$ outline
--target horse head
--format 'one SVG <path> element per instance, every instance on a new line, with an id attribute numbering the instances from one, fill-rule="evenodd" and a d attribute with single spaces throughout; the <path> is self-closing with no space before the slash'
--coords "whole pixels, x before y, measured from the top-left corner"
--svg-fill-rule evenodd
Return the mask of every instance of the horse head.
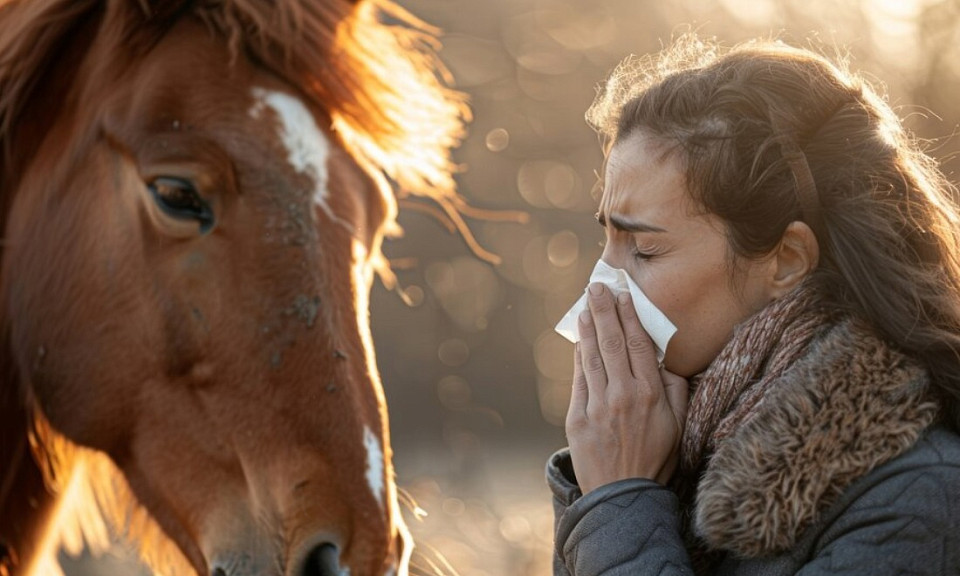
<path id="1" fill-rule="evenodd" d="M 411 545 L 399 514 L 391 464 L 387 417 L 368 328 L 367 297 L 376 272 L 384 272 L 380 242 L 396 228 L 392 183 L 411 191 L 446 190 L 441 202 L 452 202 L 446 153 L 458 141 L 465 109 L 459 96 L 443 88 L 431 66 L 428 30 L 397 8 L 382 2 L 357 4 L 343 0 L 239 1 L 22 0 L 10 2 L 0 12 L 0 140 L 3 146 L 0 198 L 3 244 L 0 325 L 3 331 L 4 411 L 20 415 L 8 418 L 3 437 L 8 463 L 0 504 L 0 533 L 20 555 L 23 574 L 42 552 L 40 533 L 71 525 L 91 539 L 90 507 L 133 534 L 149 559 L 166 571 L 218 576 L 354 574 L 379 575 L 403 571 Z M 32 455 L 48 486 L 62 490 L 43 511 L 44 529 L 21 504 L 30 467 L 15 455 Z M 67 486 L 79 481 L 88 497 L 69 502 Z M 29 431 L 34 449 L 17 451 Z M 11 427 L 26 422 L 21 437 Z"/>

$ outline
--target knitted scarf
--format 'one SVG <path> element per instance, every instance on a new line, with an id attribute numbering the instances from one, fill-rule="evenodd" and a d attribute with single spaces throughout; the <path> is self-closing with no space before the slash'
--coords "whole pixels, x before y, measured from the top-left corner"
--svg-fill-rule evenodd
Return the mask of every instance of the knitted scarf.
<path id="1" fill-rule="evenodd" d="M 938 419 L 939 405 L 930 394 L 928 372 L 921 364 L 883 340 L 865 323 L 845 315 L 826 311 L 815 285 L 807 281 L 791 293 L 775 301 L 735 329 L 731 340 L 705 372 L 694 379 L 685 432 L 681 442 L 680 468 L 673 481 L 683 512 L 683 530 L 696 574 L 710 574 L 724 552 L 710 553 L 707 547 L 750 559 L 789 551 L 796 539 L 853 481 L 912 447 L 922 432 Z"/>
<path id="2" fill-rule="evenodd" d="M 732 339 L 704 372 L 693 380 L 686 425 L 681 446 L 681 469 L 685 474 L 699 471 L 705 455 L 711 453 L 718 442 L 727 436 L 749 417 L 773 382 L 777 380 L 787 368 L 805 353 L 808 345 L 818 331 L 830 323 L 831 317 L 819 306 L 814 285 L 805 283 L 789 294 L 776 300 L 736 329 Z"/>
<path id="3" fill-rule="evenodd" d="M 714 559 L 693 536 L 691 516 L 698 482 L 715 447 L 753 415 L 773 383 L 797 360 L 804 355 L 812 339 L 823 329 L 837 320 L 820 306 L 814 285 L 806 282 L 789 294 L 778 299 L 737 327 L 731 340 L 705 371 L 693 379 L 685 431 L 681 443 L 680 469 L 673 482 L 685 512 L 683 522 L 687 546 L 698 574 L 706 573 Z"/>

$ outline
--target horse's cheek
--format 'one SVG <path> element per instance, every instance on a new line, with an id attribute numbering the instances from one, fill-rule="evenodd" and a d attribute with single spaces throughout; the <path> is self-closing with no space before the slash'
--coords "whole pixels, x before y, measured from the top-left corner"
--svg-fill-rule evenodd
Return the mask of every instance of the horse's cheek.
<path id="1" fill-rule="evenodd" d="M 149 343 L 136 341 L 147 331 L 137 324 L 142 316 L 139 296 L 133 296 L 132 271 L 118 273 L 130 259 L 131 242 L 117 242 L 108 221 L 94 216 L 94 201 L 79 194 L 49 202 L 14 207 L 14 215 L 19 224 L 14 231 L 14 246 L 27 246 L 30 250 L 14 251 L 4 272 L 6 301 L 3 305 L 14 311 L 10 325 L 12 343 L 24 396 L 33 400 L 53 426 L 73 441 L 96 448 L 111 449 L 129 430 L 128 424 L 136 413 L 136 382 L 147 366 L 136 357 Z"/>

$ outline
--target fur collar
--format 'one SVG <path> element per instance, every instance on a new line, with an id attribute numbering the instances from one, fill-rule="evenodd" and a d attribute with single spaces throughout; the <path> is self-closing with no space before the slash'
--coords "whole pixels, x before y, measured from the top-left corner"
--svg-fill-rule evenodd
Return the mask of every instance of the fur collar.
<path id="1" fill-rule="evenodd" d="M 728 550 L 742 557 L 763 557 L 789 550 L 801 536 L 853 481 L 909 449 L 937 416 L 938 406 L 928 398 L 929 378 L 924 368 L 889 346 L 862 325 L 849 319 L 825 331 L 810 344 L 810 350 L 775 383 L 752 417 L 718 445 L 698 485 L 694 520 L 696 533 L 713 549 Z"/>

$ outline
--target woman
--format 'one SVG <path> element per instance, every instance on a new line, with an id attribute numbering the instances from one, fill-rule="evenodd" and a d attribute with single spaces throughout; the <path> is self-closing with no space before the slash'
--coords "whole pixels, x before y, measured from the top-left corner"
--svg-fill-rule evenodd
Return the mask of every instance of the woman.
<path id="1" fill-rule="evenodd" d="M 688 37 L 656 59 L 628 62 L 615 73 L 587 117 L 609 141 L 599 218 L 607 239 L 602 258 L 610 267 L 625 270 L 654 305 L 677 327 L 662 359 L 639 322 L 628 293 L 615 294 L 604 284 L 589 285 L 589 310 L 580 315 L 573 388 L 566 429 L 570 447 L 553 455 L 546 469 L 556 509 L 555 575 L 634 574 L 960 574 L 960 223 L 955 191 L 907 134 L 887 104 L 861 80 L 818 55 L 775 43 L 753 43 L 722 53 Z"/>

